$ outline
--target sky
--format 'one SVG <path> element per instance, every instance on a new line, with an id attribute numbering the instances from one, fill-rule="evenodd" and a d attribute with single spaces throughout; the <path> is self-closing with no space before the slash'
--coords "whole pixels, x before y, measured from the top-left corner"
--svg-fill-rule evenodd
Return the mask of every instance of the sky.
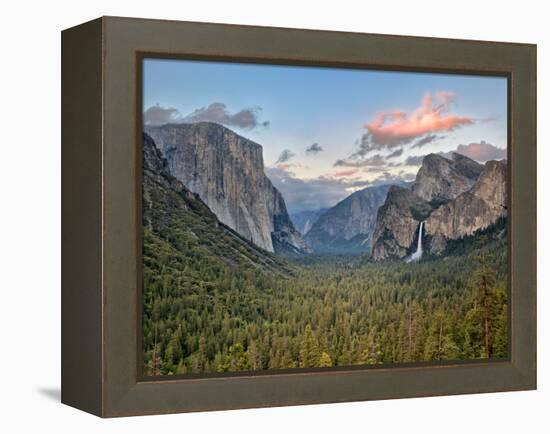
<path id="1" fill-rule="evenodd" d="M 377 184 L 413 180 L 425 155 L 432 153 L 448 155 L 456 151 L 482 163 L 488 160 L 506 158 L 507 136 L 507 81 L 501 77 L 368 70 L 162 59 L 143 59 L 143 120 L 145 124 L 210 121 L 222 124 L 239 134 L 262 145 L 266 175 L 282 193 L 290 212 L 331 207 L 356 190 Z"/>

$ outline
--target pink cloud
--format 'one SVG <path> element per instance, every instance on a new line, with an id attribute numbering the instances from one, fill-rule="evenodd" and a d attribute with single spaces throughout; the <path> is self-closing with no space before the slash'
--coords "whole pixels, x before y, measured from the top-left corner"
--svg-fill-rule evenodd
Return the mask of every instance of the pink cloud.
<path id="1" fill-rule="evenodd" d="M 460 127 L 474 124 L 474 119 L 467 116 L 457 116 L 449 113 L 450 106 L 455 97 L 455 93 L 443 91 L 435 94 L 427 93 L 422 99 L 421 106 L 409 114 L 398 110 L 383 112 L 379 113 L 373 120 L 365 125 L 368 132 L 367 136 L 372 149 L 379 149 L 383 147 L 391 147 L 408 143 L 415 139 L 432 133 L 450 131 Z"/>
<path id="2" fill-rule="evenodd" d="M 357 173 L 358 169 L 351 169 L 347 170 L 342 170 L 335 172 L 334 177 L 338 178 L 343 177 L 348 177 L 353 175 Z"/>
<path id="3" fill-rule="evenodd" d="M 506 149 L 499 148 L 482 140 L 480 143 L 471 143 L 467 145 L 462 145 L 462 144 L 458 146 L 456 152 L 478 161 L 483 162 L 490 160 L 497 160 L 506 159 Z"/>

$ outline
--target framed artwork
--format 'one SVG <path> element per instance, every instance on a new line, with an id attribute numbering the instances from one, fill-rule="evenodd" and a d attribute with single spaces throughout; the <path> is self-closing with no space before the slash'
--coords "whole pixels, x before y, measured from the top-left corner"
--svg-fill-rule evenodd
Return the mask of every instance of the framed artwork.
<path id="1" fill-rule="evenodd" d="M 63 177 L 62 402 L 104 417 L 146 414 L 533 389 L 536 383 L 536 46 L 530 45 L 104 17 L 62 32 Z"/>

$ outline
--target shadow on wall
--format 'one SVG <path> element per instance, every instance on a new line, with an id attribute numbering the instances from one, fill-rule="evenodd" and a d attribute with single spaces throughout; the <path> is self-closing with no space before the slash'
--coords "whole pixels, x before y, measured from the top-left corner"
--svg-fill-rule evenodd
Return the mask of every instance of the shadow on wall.
<path id="1" fill-rule="evenodd" d="M 49 399 L 58 402 L 62 401 L 61 400 L 61 392 L 60 388 L 41 388 L 37 389 L 38 392 L 39 393 Z"/>

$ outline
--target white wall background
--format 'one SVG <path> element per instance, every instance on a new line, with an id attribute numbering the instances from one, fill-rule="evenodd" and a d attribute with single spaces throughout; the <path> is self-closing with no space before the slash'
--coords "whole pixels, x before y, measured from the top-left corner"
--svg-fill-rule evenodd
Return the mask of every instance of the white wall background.
<path id="1" fill-rule="evenodd" d="M 546 190 L 550 184 L 550 152 L 545 144 L 549 135 L 549 72 L 550 32 L 545 2 L 533 0 L 513 1 L 430 1 L 416 0 L 312 2 L 292 0 L 257 1 L 233 0 L 186 1 L 96 0 L 84 2 L 17 1 L 2 5 L 0 84 L 0 187 L 1 191 L 0 242 L 1 297 L 0 302 L 0 424 L 1 432 L 110 433 L 220 432 L 303 433 L 405 432 L 410 433 L 549 432 L 550 377 L 548 356 L 550 300 L 546 291 L 549 285 L 550 231 L 543 223 L 548 220 L 550 208 Z M 103 420 L 59 404 L 60 355 L 60 30 L 101 15 L 113 15 L 364 32 L 539 43 L 538 96 L 539 146 L 539 391 L 525 392 L 279 408 Z"/>

